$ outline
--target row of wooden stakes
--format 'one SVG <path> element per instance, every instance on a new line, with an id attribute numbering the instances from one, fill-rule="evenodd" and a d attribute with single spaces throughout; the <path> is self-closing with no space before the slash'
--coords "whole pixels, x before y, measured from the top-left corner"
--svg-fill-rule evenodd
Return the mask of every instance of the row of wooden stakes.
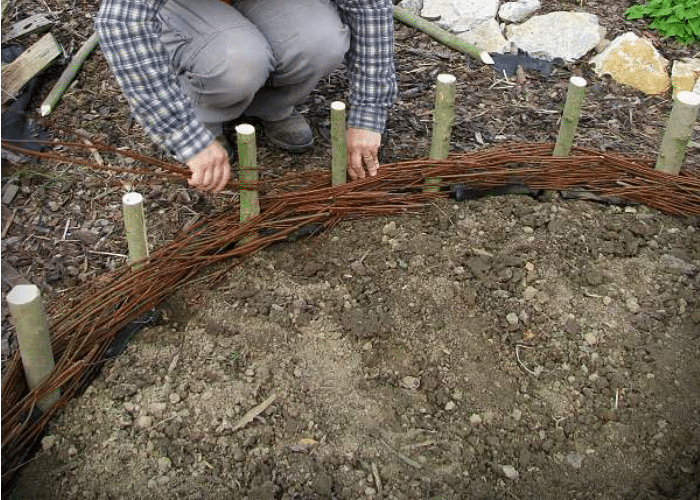
<path id="1" fill-rule="evenodd" d="M 39 386 L 55 365 L 51 344 L 48 319 L 43 305 L 39 288 L 34 285 L 17 285 L 8 294 L 7 299 L 15 324 L 25 375 L 30 391 Z M 677 94 L 660 147 L 655 168 L 666 173 L 679 174 L 700 106 L 700 95 L 684 91 Z M 240 219 L 242 224 L 260 214 L 260 208 L 257 188 L 258 174 L 255 128 L 247 123 L 236 126 L 239 164 L 239 179 L 242 185 L 251 185 L 239 191 Z M 456 78 L 449 74 L 440 74 L 437 78 L 430 159 L 438 161 L 448 159 L 451 132 L 455 111 Z M 135 267 L 149 256 L 142 194 L 130 192 L 123 195 L 123 209 L 130 264 Z M 587 81 L 579 77 L 571 77 L 566 101 L 553 156 L 569 156 L 578 124 Z M 345 136 L 346 106 L 342 101 L 331 103 L 332 185 L 344 184 L 347 180 L 347 165 Z M 45 410 L 55 403 L 61 394 L 57 391 L 38 401 L 39 408 Z M 441 179 L 426 179 L 424 191 L 439 191 Z"/>

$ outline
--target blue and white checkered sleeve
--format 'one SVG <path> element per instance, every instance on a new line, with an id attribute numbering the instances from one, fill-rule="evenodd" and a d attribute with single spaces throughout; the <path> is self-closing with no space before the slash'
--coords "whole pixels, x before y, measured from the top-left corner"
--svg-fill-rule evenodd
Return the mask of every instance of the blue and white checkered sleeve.
<path id="1" fill-rule="evenodd" d="M 179 86 L 169 65 L 168 54 L 158 38 L 159 27 L 156 12 L 166 0 L 103 0 L 95 24 L 102 50 L 112 71 L 128 100 L 136 118 L 156 143 L 172 152 L 180 161 L 185 162 L 202 150 L 213 140 L 213 136 L 195 116 L 191 101 Z"/>
<path id="2" fill-rule="evenodd" d="M 350 49 L 346 57 L 346 64 L 349 70 L 350 86 L 348 126 L 362 128 L 383 132 L 386 120 L 387 110 L 392 105 L 397 93 L 397 87 L 393 54 L 393 5 L 391 0 L 337 0 L 337 5 L 344 23 L 349 26 L 352 35 Z"/>

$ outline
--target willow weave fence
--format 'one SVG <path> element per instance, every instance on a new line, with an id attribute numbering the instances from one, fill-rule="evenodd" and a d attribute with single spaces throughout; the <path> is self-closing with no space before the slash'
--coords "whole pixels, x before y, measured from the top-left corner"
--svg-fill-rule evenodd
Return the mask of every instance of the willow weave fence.
<path id="1" fill-rule="evenodd" d="M 376 176 L 330 188 L 330 172 L 311 171 L 258 182 L 255 187 L 260 191 L 261 214 L 242 225 L 239 221 L 239 207 L 235 201 L 226 212 L 202 220 L 165 246 L 155 251 L 138 267 L 126 265 L 71 291 L 49 307 L 50 327 L 56 366 L 42 384 L 33 391 L 28 391 L 18 351 L 10 360 L 2 380 L 2 485 L 9 485 L 24 464 L 49 422 L 63 406 L 89 383 L 106 360 L 105 353 L 119 331 L 145 314 L 180 287 L 210 270 L 206 278 L 215 282 L 248 256 L 277 242 L 285 241 L 306 228 L 308 233 L 326 230 L 341 221 L 383 215 L 417 212 L 429 201 L 450 196 L 452 186 L 463 185 L 476 194 L 497 188 L 517 184 L 536 190 L 583 190 L 602 197 L 640 203 L 675 216 L 700 216 L 700 168 L 687 166 L 678 176 L 655 171 L 652 162 L 574 147 L 569 157 L 552 157 L 553 144 L 524 143 L 511 144 L 473 153 L 454 154 L 444 161 L 420 159 L 384 165 Z M 121 153 L 147 163 L 158 169 L 111 169 L 143 175 L 152 181 L 172 180 L 183 181 L 189 172 L 183 167 L 129 153 Z M 61 398 L 43 414 L 36 409 L 36 402 L 57 389 L 61 390 Z M 424 193 L 425 180 L 441 178 L 441 191 Z M 72 163 L 101 168 L 88 161 L 73 159 Z M 3 142 L 3 148 L 22 152 L 21 147 Z M 47 159 L 57 159 L 50 153 L 38 153 Z M 240 189 L 241 183 L 231 182 L 229 188 Z"/>

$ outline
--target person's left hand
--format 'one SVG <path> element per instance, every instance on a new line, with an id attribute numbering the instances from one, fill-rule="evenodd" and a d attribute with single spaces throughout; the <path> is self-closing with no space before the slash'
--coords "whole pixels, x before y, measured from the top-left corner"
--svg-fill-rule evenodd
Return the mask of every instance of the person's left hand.
<path id="1" fill-rule="evenodd" d="M 375 176 L 379 170 L 378 151 L 381 141 L 381 134 L 370 130 L 349 127 L 346 132 L 346 140 L 348 167 L 348 173 L 351 179 L 365 178 L 368 173 L 371 176 Z"/>

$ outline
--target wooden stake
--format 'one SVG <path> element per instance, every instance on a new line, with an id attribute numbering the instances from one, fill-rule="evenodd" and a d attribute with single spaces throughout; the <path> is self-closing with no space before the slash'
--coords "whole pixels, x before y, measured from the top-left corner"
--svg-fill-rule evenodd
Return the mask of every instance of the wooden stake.
<path id="1" fill-rule="evenodd" d="M 430 158 L 434 160 L 442 160 L 447 159 L 449 152 L 450 135 L 455 113 L 454 108 L 455 104 L 456 76 L 449 74 L 440 74 L 437 78 L 435 105 L 431 143 Z M 424 192 L 438 192 L 440 188 L 441 179 L 437 178 L 426 179 L 426 184 L 438 184 L 433 186 L 425 185 Z"/>
<path id="2" fill-rule="evenodd" d="M 128 248 L 129 262 L 134 263 L 145 259 L 149 256 L 148 249 L 146 227 L 143 206 L 143 198 L 141 194 L 134 192 L 128 192 L 123 197 L 123 214 L 125 225 Z"/>
<path id="3" fill-rule="evenodd" d="M 413 14 L 402 8 L 398 7 L 394 7 L 393 12 L 393 17 L 404 24 L 422 31 L 438 41 L 451 48 L 468 55 L 485 64 L 492 65 L 494 62 L 489 53 L 465 42 L 456 35 L 449 32 L 441 28 L 433 23 Z"/>
<path id="4" fill-rule="evenodd" d="M 331 129 L 332 151 L 332 185 L 334 186 L 346 183 L 347 179 L 347 159 L 346 136 L 346 107 L 344 102 L 336 101 L 331 104 Z"/>
<path id="5" fill-rule="evenodd" d="M 98 42 L 98 35 L 94 33 L 83 45 L 73 58 L 61 75 L 59 79 L 43 102 L 40 108 L 41 116 L 47 116 L 52 111 L 63 94 L 77 74 L 86 59 L 94 49 Z"/>
<path id="6" fill-rule="evenodd" d="M 256 183 L 258 179 L 257 158 L 255 128 L 251 125 L 247 124 L 241 124 L 236 127 L 238 147 L 239 167 L 239 181 L 242 183 Z M 257 188 L 240 189 L 240 222 L 243 223 L 259 215 L 260 211 L 259 201 Z"/>
<path id="7" fill-rule="evenodd" d="M 587 81 L 580 77 L 574 76 L 570 78 L 567 94 L 567 97 L 561 123 L 554 150 L 553 156 L 564 157 L 569 156 L 574 137 L 580 117 L 580 112 L 584 96 Z"/>
<path id="8" fill-rule="evenodd" d="M 678 174 L 684 161 L 686 149 L 691 137 L 694 124 L 697 118 L 700 105 L 700 95 L 687 91 L 681 91 L 676 95 L 672 109 L 661 144 L 655 168 L 660 171 L 673 174 Z"/>
<path id="9" fill-rule="evenodd" d="M 52 350 L 48 323 L 38 287 L 31 284 L 14 286 L 6 298 L 15 323 L 22 361 L 25 375 L 29 389 L 33 390 L 39 386 L 54 368 L 55 364 Z M 43 411 L 49 409 L 58 399 L 61 391 L 57 390 L 37 401 L 37 406 Z"/>
<path id="10" fill-rule="evenodd" d="M 563 113 L 560 127 L 553 152 L 553 156 L 562 157 L 570 156 L 570 152 L 580 116 L 580 112 L 585 92 L 586 80 L 580 77 L 574 76 L 570 78 L 567 93 L 567 97 Z M 557 190 L 544 190 L 543 195 L 544 199 L 550 201 L 554 199 L 557 194 Z"/>

